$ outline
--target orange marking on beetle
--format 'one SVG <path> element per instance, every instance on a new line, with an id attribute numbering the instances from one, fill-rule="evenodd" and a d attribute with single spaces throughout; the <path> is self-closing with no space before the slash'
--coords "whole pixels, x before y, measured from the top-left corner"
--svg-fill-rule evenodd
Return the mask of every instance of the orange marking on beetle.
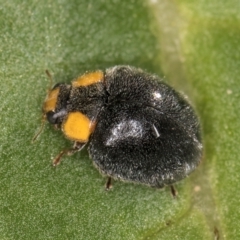
<path id="1" fill-rule="evenodd" d="M 95 83 L 102 82 L 104 78 L 104 75 L 102 71 L 97 71 L 95 72 L 87 73 L 81 76 L 74 81 L 72 82 L 72 86 L 74 87 L 87 86 Z"/>
<path id="2" fill-rule="evenodd" d="M 51 90 L 47 96 L 47 97 L 44 103 L 43 108 L 44 113 L 46 113 L 50 111 L 54 111 L 56 107 L 57 100 L 59 93 L 60 88 L 56 88 L 56 89 Z"/>
<path id="3" fill-rule="evenodd" d="M 62 129 L 67 138 L 68 138 L 75 141 L 82 142 L 87 142 L 89 139 L 90 135 L 92 132 L 94 128 L 95 124 L 95 122 L 90 120 L 88 117 L 80 112 L 70 112 L 67 116 L 67 117 L 62 126 Z"/>

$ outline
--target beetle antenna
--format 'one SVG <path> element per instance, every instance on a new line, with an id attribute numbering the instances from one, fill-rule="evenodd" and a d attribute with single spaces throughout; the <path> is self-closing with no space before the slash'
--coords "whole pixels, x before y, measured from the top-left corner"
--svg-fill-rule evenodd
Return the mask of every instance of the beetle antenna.
<path id="1" fill-rule="evenodd" d="M 44 113 L 42 114 L 41 125 L 39 129 L 32 139 L 32 141 L 30 142 L 34 143 L 43 130 L 45 125 L 46 119 L 46 117 Z M 52 76 L 48 70 L 46 68 L 45 72 L 48 77 L 49 81 L 48 93 L 49 92 L 51 91 L 52 83 L 53 85 L 53 80 Z"/>
<path id="2" fill-rule="evenodd" d="M 48 77 L 49 81 L 49 84 L 48 91 L 50 91 L 52 87 L 53 81 L 52 75 L 50 73 L 46 68 L 45 72 Z"/>
<path id="3" fill-rule="evenodd" d="M 34 143 L 43 130 L 45 125 L 46 119 L 45 115 L 43 114 L 42 116 L 41 125 L 39 129 L 32 139 L 32 141 L 30 142 Z"/>

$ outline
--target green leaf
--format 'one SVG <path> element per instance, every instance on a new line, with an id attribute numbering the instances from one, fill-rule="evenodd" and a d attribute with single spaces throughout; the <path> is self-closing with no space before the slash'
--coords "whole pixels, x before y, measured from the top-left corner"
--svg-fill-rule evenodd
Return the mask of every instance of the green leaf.
<path id="1" fill-rule="evenodd" d="M 239 13 L 236 1 L 171 1 L 165 0 L 153 1 L 122 0 L 76 1 L 17 1 L 9 0 L 1 3 L 0 12 L 0 85 L 1 107 L 0 150 L 0 207 L 0 239 L 174 239 L 212 239 L 219 236 L 226 239 L 236 239 L 240 238 L 239 221 L 239 194 L 237 190 L 240 169 L 238 149 L 239 137 L 239 65 L 240 51 L 239 40 Z M 203 161 L 195 173 L 175 186 L 179 196 L 173 200 L 169 188 L 159 190 L 140 185 L 115 181 L 113 190 L 107 192 L 104 190 L 105 178 L 94 168 L 86 150 L 65 158 L 57 168 L 53 168 L 51 164 L 53 158 L 64 148 L 72 145 L 61 133 L 48 126 L 35 143 L 31 145 L 31 140 L 41 123 L 41 108 L 49 83 L 45 73 L 46 68 L 54 75 L 54 82 L 67 82 L 89 70 L 104 69 L 118 64 L 130 64 L 163 76 L 180 91 L 185 91 L 195 106 L 202 122 L 205 152 Z"/>

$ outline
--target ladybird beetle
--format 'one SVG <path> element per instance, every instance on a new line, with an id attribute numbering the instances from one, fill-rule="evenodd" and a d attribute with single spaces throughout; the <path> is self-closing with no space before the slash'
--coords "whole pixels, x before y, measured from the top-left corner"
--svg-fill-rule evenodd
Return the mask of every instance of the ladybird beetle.
<path id="1" fill-rule="evenodd" d="M 138 68 L 127 66 L 116 66 L 102 71 L 97 71 L 84 74 L 68 84 L 64 83 L 58 83 L 49 91 L 43 106 L 43 116 L 51 124 L 62 130 L 66 138 L 74 142 L 73 148 L 62 151 L 54 160 L 54 165 L 58 164 L 63 155 L 80 151 L 88 142 L 88 150 L 94 164 L 101 173 L 109 177 L 107 187 L 111 186 L 111 178 L 140 183 L 159 188 L 172 184 L 186 177 L 196 168 L 200 161 L 202 154 L 202 147 L 199 121 L 192 108 L 184 96 L 177 92 L 155 75 L 149 74 Z"/>

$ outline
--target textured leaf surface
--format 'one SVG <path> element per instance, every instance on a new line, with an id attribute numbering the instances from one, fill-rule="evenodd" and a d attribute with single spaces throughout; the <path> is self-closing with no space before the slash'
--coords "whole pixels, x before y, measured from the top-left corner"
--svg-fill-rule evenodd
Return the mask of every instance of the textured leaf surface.
<path id="1" fill-rule="evenodd" d="M 228 239 L 236 239 L 240 238 L 239 223 L 239 198 L 238 187 L 240 166 L 238 150 L 239 136 L 239 57 L 239 12 L 235 1 L 210 1 L 139 1 L 135 0 L 127 1 L 116 0 L 106 1 L 13 1 L 1 2 L 0 13 L 0 84 L 1 108 L 0 149 L 0 210 L 0 239 L 179 239 L 211 239 L 219 235 Z M 52 158 L 62 149 L 72 145 L 58 132 L 48 126 L 35 144 L 31 144 L 31 139 L 39 127 L 41 115 L 41 106 L 49 84 L 44 72 L 47 68 L 54 76 L 54 82 L 69 82 L 74 78 L 88 70 L 103 69 L 117 64 L 130 64 L 164 76 L 179 90 L 186 92 L 196 107 L 202 122 L 205 147 L 205 154 L 203 162 L 194 174 L 176 185 L 178 197 L 173 200 L 169 188 L 158 190 L 130 183 L 114 182 L 114 189 L 106 193 L 104 189 L 105 180 L 93 166 L 86 150 L 64 159 L 61 165 L 56 168 L 51 167 Z"/>

